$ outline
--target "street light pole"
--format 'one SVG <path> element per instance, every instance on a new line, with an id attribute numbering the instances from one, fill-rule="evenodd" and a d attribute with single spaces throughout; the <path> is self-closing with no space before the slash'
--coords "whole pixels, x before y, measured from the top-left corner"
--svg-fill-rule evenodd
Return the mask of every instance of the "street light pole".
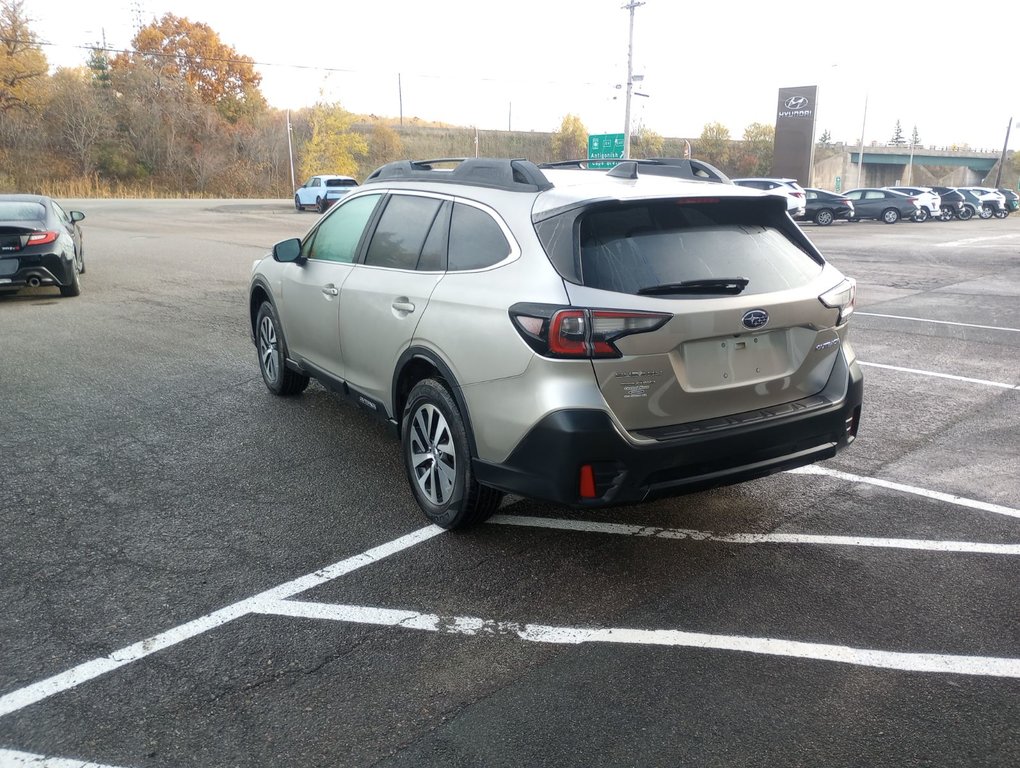
<path id="1" fill-rule="evenodd" d="M 998 188 L 1001 181 L 1002 172 L 1006 157 L 1011 129 L 1013 122 L 1013 117 L 1011 116 L 1008 124 L 1003 147 L 998 166 L 994 187 Z"/>
<path id="2" fill-rule="evenodd" d="M 859 149 L 859 158 L 856 187 L 860 188 L 861 184 L 863 164 L 864 138 L 866 123 L 868 96 L 866 95 L 864 107 L 864 111 Z"/>
<path id="3" fill-rule="evenodd" d="M 623 159 L 629 159 L 630 153 L 631 104 L 633 84 L 633 46 L 634 10 L 646 3 L 632 0 L 626 5 L 621 8 L 629 11 L 629 35 L 627 69 L 627 78 L 625 108 L 625 122 Z"/>

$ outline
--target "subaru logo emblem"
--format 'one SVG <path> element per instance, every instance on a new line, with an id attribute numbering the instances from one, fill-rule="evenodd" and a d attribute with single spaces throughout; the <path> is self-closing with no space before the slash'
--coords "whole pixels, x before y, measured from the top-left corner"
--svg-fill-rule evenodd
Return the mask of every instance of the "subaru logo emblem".
<path id="1" fill-rule="evenodd" d="M 753 330 L 762 328 L 769 322 L 769 314 L 764 309 L 754 309 L 745 313 L 742 318 L 742 324 L 747 328 Z"/>
<path id="2" fill-rule="evenodd" d="M 807 97 L 801 96 L 791 96 L 784 102 L 787 109 L 796 110 L 804 109 L 808 103 Z"/>

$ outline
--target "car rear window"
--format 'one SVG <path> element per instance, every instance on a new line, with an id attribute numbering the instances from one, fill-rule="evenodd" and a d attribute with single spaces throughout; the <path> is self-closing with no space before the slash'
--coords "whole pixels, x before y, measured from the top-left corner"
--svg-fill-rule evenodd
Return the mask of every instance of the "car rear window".
<path id="1" fill-rule="evenodd" d="M 0 221 L 20 221 L 33 222 L 44 221 L 46 217 L 45 209 L 42 204 L 33 202 L 0 201 Z"/>
<path id="2" fill-rule="evenodd" d="M 325 183 L 325 187 L 354 187 L 358 186 L 357 180 L 352 179 L 328 179 Z"/>
<path id="3" fill-rule="evenodd" d="M 536 229 L 554 264 L 566 279 L 594 288 L 632 294 L 650 287 L 695 280 L 746 278 L 749 282 L 742 295 L 777 291 L 804 285 L 822 272 L 822 263 L 800 248 L 773 224 L 775 216 L 773 209 L 750 205 L 745 201 L 718 201 L 694 204 L 672 201 L 647 201 L 635 204 L 600 204 L 569 217 L 565 215 L 536 224 Z"/>

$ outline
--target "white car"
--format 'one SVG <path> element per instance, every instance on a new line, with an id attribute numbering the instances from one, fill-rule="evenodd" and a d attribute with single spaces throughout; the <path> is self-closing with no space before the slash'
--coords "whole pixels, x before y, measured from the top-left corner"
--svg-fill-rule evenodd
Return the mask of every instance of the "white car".
<path id="1" fill-rule="evenodd" d="M 318 175 L 312 177 L 302 186 L 296 190 L 294 200 L 296 210 L 301 211 L 312 206 L 320 213 L 324 213 L 330 206 L 347 195 L 358 186 L 357 180 L 349 176 L 331 175 Z"/>
<path id="2" fill-rule="evenodd" d="M 994 215 L 1004 216 L 1001 212 L 1008 214 L 1005 196 L 996 189 L 984 187 L 969 187 L 968 189 L 980 200 L 982 207 L 978 214 L 982 220 L 990 218 Z"/>
<path id="3" fill-rule="evenodd" d="M 789 214 L 795 219 L 803 218 L 806 210 L 806 192 L 795 179 L 785 178 L 738 178 L 731 180 L 734 184 L 745 187 L 757 189 L 770 193 L 784 195 L 787 199 L 787 206 Z"/>
<path id="4" fill-rule="evenodd" d="M 927 220 L 940 218 L 942 201 L 940 195 L 929 187 L 903 187 L 892 186 L 884 188 L 916 197 L 918 204 L 918 212 L 913 216 L 914 221 L 922 222 Z"/>

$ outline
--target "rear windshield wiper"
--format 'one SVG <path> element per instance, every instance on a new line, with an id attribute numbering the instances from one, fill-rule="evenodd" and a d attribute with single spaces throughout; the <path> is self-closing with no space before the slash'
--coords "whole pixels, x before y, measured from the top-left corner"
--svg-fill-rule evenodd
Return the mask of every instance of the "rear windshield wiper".
<path id="1" fill-rule="evenodd" d="M 749 283 L 748 278 L 714 278 L 712 279 L 699 279 L 644 287 L 636 291 L 638 295 L 693 294 L 715 294 L 736 295 L 741 293 Z"/>

